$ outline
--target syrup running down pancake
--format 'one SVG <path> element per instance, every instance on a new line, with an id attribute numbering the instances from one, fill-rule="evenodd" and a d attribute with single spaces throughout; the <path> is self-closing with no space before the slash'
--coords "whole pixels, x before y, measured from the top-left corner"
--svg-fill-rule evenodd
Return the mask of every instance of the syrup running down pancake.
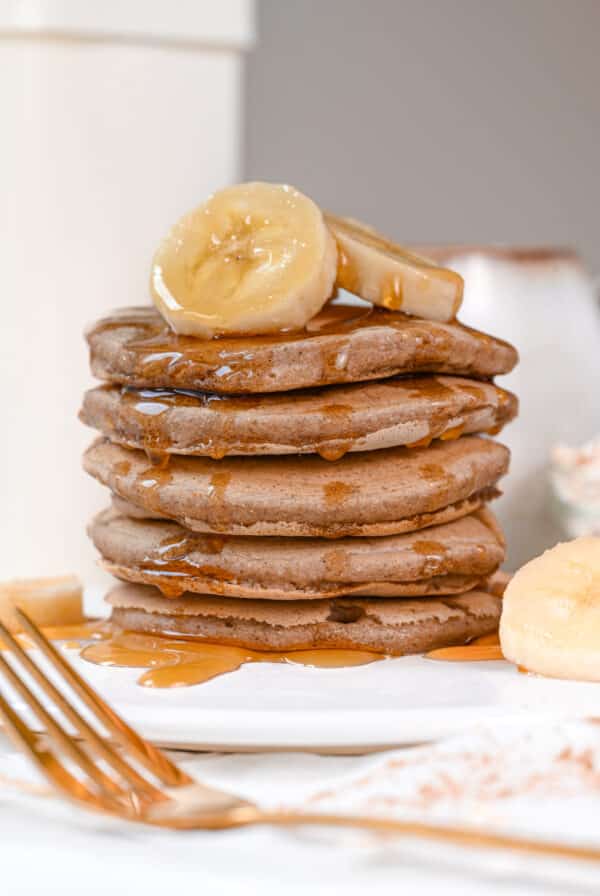
<path id="1" fill-rule="evenodd" d="M 426 445 L 435 438 L 446 440 L 477 432 L 497 433 L 517 414 L 517 401 L 514 395 L 489 383 L 445 376 L 417 376 L 288 393 L 261 395 L 226 396 L 191 391 L 134 389 L 130 387 L 101 386 L 86 392 L 80 416 L 83 422 L 96 428 L 113 441 L 128 447 L 144 449 L 150 454 L 168 453 L 207 456 L 217 459 L 232 455 L 317 453 L 328 460 L 336 460 L 349 451 L 373 450 L 404 445 Z"/>
<path id="2" fill-rule="evenodd" d="M 133 519 L 108 510 L 96 517 L 89 527 L 89 534 L 102 557 L 104 567 L 123 580 L 156 585 L 166 596 L 176 597 L 185 592 L 221 594 L 244 598 L 265 598 L 275 600 L 311 599 L 349 594 L 366 594 L 374 596 L 412 596 L 460 593 L 472 588 L 495 571 L 504 558 L 504 541 L 493 515 L 486 509 L 452 522 L 413 533 L 376 538 L 346 538 L 333 541 L 316 538 L 269 538 L 199 534 L 191 532 L 172 522 Z"/>
<path id="3" fill-rule="evenodd" d="M 174 388 L 227 393 L 264 393 L 385 378 L 393 375 L 426 372 L 453 374 L 485 379 L 510 371 L 519 360 L 515 349 L 507 343 L 458 323 L 443 323 L 416 318 L 359 302 L 334 300 L 301 330 L 285 332 L 269 336 L 205 339 L 175 335 L 153 307 L 125 308 L 97 322 L 88 333 L 92 371 L 98 379 L 143 388 Z"/>

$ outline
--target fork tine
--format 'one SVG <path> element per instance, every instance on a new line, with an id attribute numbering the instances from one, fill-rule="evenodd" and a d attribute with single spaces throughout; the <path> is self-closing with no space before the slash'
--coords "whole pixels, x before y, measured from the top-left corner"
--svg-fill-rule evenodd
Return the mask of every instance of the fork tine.
<path id="1" fill-rule="evenodd" d="M 48 736 L 94 783 L 103 793 L 111 793 L 115 795 L 125 795 L 120 786 L 100 769 L 96 767 L 89 757 L 67 733 L 61 725 L 52 717 L 9 663 L 0 654 L 0 671 L 37 717 L 42 724 Z"/>
<path id="2" fill-rule="evenodd" d="M 164 798 L 160 791 L 138 773 L 130 764 L 126 762 L 112 746 L 105 741 L 71 704 L 63 693 L 49 680 L 45 674 L 35 663 L 5 626 L 0 621 L 0 638 L 13 653 L 46 694 L 55 704 L 88 744 L 134 789 L 138 796 L 159 799 Z M 108 788 L 122 793 L 122 789 L 106 775 Z M 6 675 L 15 676 L 13 668 L 9 666 Z M 18 688 L 23 685 L 20 681 L 14 686 Z M 44 725 L 48 728 L 48 721 L 42 720 Z M 65 734 L 71 744 L 74 741 Z"/>
<path id="3" fill-rule="evenodd" d="M 30 729 L 11 707 L 0 690 L 0 717 L 3 721 L 8 734 L 18 748 L 26 754 L 52 785 L 68 796 L 80 802 L 84 802 L 97 809 L 105 811 L 114 811 L 115 807 L 113 799 L 93 793 L 80 781 L 68 771 L 50 750 L 39 746 L 37 734 Z M 123 808 L 119 806 L 121 813 Z"/>
<path id="4" fill-rule="evenodd" d="M 15 607 L 15 613 L 20 623 L 43 654 L 91 711 L 102 725 L 107 729 L 118 743 L 126 749 L 147 769 L 166 785 L 173 786 L 180 786 L 193 783 L 193 779 L 176 766 L 164 753 L 137 734 L 84 680 L 55 648 L 22 609 Z"/>

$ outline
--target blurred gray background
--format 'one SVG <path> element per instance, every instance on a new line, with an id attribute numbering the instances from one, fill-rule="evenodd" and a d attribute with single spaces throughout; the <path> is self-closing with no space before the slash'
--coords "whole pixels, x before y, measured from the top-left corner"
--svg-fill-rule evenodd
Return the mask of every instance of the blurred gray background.
<path id="1" fill-rule="evenodd" d="M 600 201 L 599 145 L 600 139 L 600 0 L 415 0 L 258 0 L 257 11 L 258 48 L 247 57 L 244 178 L 289 181 L 330 209 L 361 218 L 404 241 L 562 244 L 575 245 L 595 272 L 600 271 L 598 220 Z"/>

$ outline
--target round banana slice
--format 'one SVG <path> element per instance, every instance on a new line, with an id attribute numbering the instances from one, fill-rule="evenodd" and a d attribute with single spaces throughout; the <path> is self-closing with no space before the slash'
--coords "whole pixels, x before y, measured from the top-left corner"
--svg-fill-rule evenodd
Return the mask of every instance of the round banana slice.
<path id="1" fill-rule="evenodd" d="M 206 338 L 226 334 L 262 334 L 301 327 L 319 311 L 333 292 L 337 260 L 336 246 L 317 204 L 291 186 L 254 182 L 230 187 L 214 194 L 201 206 L 183 217 L 163 240 L 154 257 L 151 274 L 151 293 L 155 304 L 175 332 Z"/>
<path id="2" fill-rule="evenodd" d="M 326 213 L 325 219 L 336 240 L 338 247 L 338 267 L 336 284 L 368 301 L 392 310 L 399 310 L 421 318 L 445 322 L 452 320 L 456 315 L 462 301 L 463 285 L 462 277 L 454 271 L 438 266 L 435 262 L 409 252 L 360 222 Z"/>
<path id="3" fill-rule="evenodd" d="M 521 568 L 510 581 L 505 591 L 500 627 L 500 639 L 504 656 L 528 671 L 558 678 L 600 681 L 600 537 L 588 536 L 557 545 Z"/>

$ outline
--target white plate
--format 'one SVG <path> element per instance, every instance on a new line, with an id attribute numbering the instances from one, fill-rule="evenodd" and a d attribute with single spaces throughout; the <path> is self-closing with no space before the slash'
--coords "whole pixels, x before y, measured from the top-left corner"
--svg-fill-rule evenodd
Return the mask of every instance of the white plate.
<path id="1" fill-rule="evenodd" d="M 451 663 L 412 657 L 389 659 L 360 667 L 324 670 L 291 665 L 251 664 L 198 686 L 161 690 L 146 689 L 135 684 L 142 670 L 99 667 L 81 660 L 73 650 L 67 656 L 104 698 L 147 738 L 163 744 L 184 748 L 255 749 L 320 749 L 350 752 L 433 740 L 485 721 L 525 715 L 531 721 L 600 714 L 600 690 L 597 684 L 560 681 L 519 674 L 513 665 L 503 662 Z M 86 595 L 87 610 L 98 615 L 101 605 L 97 588 Z"/>

